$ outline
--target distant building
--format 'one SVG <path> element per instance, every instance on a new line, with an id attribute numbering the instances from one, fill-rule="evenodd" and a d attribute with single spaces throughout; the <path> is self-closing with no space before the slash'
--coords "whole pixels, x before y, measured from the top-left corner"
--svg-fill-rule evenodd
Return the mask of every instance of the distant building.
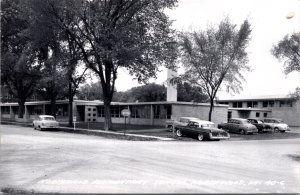
<path id="1" fill-rule="evenodd" d="M 246 97 L 237 98 L 219 99 L 218 102 L 220 104 L 225 104 L 229 106 L 228 111 L 228 119 L 237 117 L 242 118 L 257 118 L 261 119 L 268 118 L 279 118 L 284 120 L 288 125 L 293 126 L 300 126 L 300 100 L 294 98 L 288 95 L 275 95 L 273 96 Z"/>

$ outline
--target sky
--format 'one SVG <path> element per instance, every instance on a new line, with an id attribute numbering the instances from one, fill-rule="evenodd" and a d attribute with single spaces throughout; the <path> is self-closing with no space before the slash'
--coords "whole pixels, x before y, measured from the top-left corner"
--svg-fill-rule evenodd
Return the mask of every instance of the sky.
<path id="1" fill-rule="evenodd" d="M 243 84 L 243 90 L 238 94 L 229 94 L 222 90 L 217 93 L 218 98 L 225 98 L 233 95 L 238 96 L 253 96 L 268 95 L 287 94 L 293 92 L 296 87 L 300 87 L 300 73 L 295 72 L 288 75 L 283 74 L 283 62 L 279 62 L 270 52 L 272 46 L 280 40 L 287 34 L 300 31 L 300 0 L 179 0 L 177 7 L 171 10 L 166 10 L 166 14 L 174 21 L 172 28 L 184 31 L 206 29 L 208 24 L 217 25 L 225 16 L 229 16 L 232 23 L 239 25 L 246 19 L 250 21 L 252 28 L 251 40 L 248 47 L 249 57 L 248 65 L 251 67 L 252 71 L 243 74 L 246 80 Z M 124 91 L 132 87 L 142 85 L 132 78 L 125 69 L 119 69 L 118 78 L 116 82 L 116 89 L 119 91 Z M 158 79 L 151 79 L 150 82 L 154 82 L 160 84 L 165 83 L 167 76 L 166 69 L 162 67 L 161 72 L 157 73 Z M 294 17 L 290 19 L 285 17 L 292 12 L 294 13 Z"/>

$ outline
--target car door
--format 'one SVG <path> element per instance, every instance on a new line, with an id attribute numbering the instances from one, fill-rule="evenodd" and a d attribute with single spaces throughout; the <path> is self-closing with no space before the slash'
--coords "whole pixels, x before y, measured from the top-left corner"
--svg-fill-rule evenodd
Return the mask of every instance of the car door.
<path id="1" fill-rule="evenodd" d="M 240 129 L 241 122 L 237 120 L 234 120 L 232 124 L 232 131 L 236 133 L 239 133 L 239 129 Z"/>
<path id="2" fill-rule="evenodd" d="M 190 121 L 192 122 L 189 122 L 185 129 L 185 133 L 189 135 L 191 135 L 195 133 L 195 128 L 197 127 L 198 123 L 194 122 Z"/>

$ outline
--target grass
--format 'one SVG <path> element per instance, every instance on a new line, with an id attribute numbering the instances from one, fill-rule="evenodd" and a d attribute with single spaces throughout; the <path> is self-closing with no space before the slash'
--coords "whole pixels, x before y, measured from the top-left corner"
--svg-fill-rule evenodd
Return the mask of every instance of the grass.
<path id="1" fill-rule="evenodd" d="M 122 131 L 126 128 L 128 130 L 146 130 L 150 129 L 163 128 L 162 126 L 158 126 L 144 125 L 140 125 L 126 124 L 126 127 L 125 124 L 112 124 L 112 126 L 111 130 L 114 131 Z M 93 130 L 103 130 L 104 128 L 104 123 L 100 122 L 93 122 L 89 123 L 85 122 L 80 122 L 76 123 L 76 128 L 90 129 Z M 60 124 L 60 126 L 68 127 L 68 124 Z"/>

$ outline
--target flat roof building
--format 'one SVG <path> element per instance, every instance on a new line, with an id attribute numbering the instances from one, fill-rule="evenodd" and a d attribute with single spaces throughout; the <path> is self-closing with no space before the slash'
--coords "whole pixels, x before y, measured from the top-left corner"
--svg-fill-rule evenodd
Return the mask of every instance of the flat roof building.
<path id="1" fill-rule="evenodd" d="M 124 123 L 124 119 L 120 112 L 124 109 L 130 109 L 131 113 L 129 120 L 129 124 L 164 126 L 166 120 L 174 119 L 175 120 L 182 116 L 191 117 L 196 117 L 204 120 L 208 120 L 209 104 L 205 103 L 181 102 L 164 101 L 162 102 L 136 102 L 132 103 L 116 102 L 111 102 L 111 115 L 113 123 Z M 25 112 L 23 118 L 19 119 L 17 113 L 18 107 L 18 103 L 1 103 L 1 120 L 8 120 L 29 122 L 35 119 L 39 114 L 50 114 L 51 106 L 49 101 L 38 101 L 34 102 L 25 102 Z M 73 112 L 77 119 L 77 121 L 88 122 L 104 122 L 104 107 L 102 101 L 96 101 L 74 100 L 73 105 Z M 58 100 L 56 103 L 56 119 L 61 122 L 68 122 L 68 100 Z M 228 105 L 224 105 L 219 104 L 214 107 L 212 117 L 212 121 L 215 123 L 220 123 L 227 120 Z"/>
<path id="2" fill-rule="evenodd" d="M 269 96 L 242 97 L 236 97 L 224 99 L 219 99 L 218 102 L 220 104 L 225 104 L 229 106 L 228 111 L 228 118 L 232 118 L 236 117 L 243 118 L 257 118 L 261 119 L 268 118 L 279 118 L 284 120 L 288 125 L 293 126 L 300 126 L 300 100 L 296 98 L 289 95 L 271 95 Z"/>

